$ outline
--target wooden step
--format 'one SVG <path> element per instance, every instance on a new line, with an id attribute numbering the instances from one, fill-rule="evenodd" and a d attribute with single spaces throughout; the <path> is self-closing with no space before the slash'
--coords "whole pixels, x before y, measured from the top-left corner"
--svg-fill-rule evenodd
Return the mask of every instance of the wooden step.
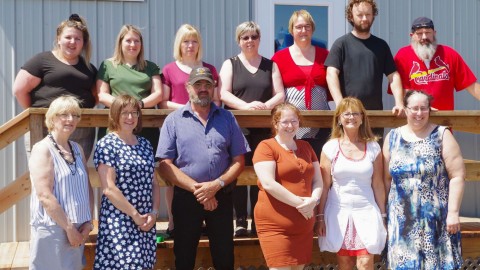
<path id="1" fill-rule="evenodd" d="M 265 264 L 261 249 L 257 237 L 234 237 L 234 247 L 236 269 L 240 267 L 248 268 L 250 266 L 258 267 Z M 0 270 L 7 269 L 28 269 L 29 259 L 29 242 L 8 242 L 6 243 L 0 243 Z M 468 261 L 480 262 L 480 218 L 461 218 L 462 240 L 462 244 L 463 258 Z M 174 265 L 173 240 L 166 240 L 157 245 L 157 262 L 154 269 L 166 269 L 170 268 Z M 336 263 L 336 258 L 334 253 L 324 252 L 319 251 L 317 243 L 317 236 L 313 240 L 313 246 L 312 263 L 316 265 L 327 265 Z M 198 267 L 202 266 L 207 267 L 212 265 L 209 248 L 209 243 L 208 238 L 203 236 L 200 241 L 198 246 L 196 263 Z M 97 221 L 94 221 L 95 229 L 91 232 L 90 237 L 85 246 L 85 254 L 87 261 L 85 269 L 92 269 L 95 254 L 95 250 L 98 231 L 98 226 Z M 167 222 L 157 222 L 157 229 L 165 230 Z"/>

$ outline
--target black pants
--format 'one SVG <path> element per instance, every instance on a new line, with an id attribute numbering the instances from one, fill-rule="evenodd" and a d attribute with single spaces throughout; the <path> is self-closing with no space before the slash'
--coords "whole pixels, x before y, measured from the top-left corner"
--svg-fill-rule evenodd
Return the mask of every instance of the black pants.
<path id="1" fill-rule="evenodd" d="M 175 257 L 175 265 L 177 270 L 194 270 L 197 248 L 201 233 L 202 224 L 205 219 L 210 246 L 210 251 L 215 269 L 234 269 L 233 233 L 233 215 L 232 194 L 228 187 L 221 189 L 215 196 L 218 202 L 218 207 L 213 211 L 207 211 L 203 209 L 203 205 L 198 203 L 193 193 L 187 191 L 176 186 L 175 185 L 172 206 L 172 213 L 175 226 L 174 251 Z"/>
<path id="2" fill-rule="evenodd" d="M 317 156 L 317 159 L 320 160 L 320 157 L 323 146 L 328 140 L 330 136 L 331 129 L 327 128 L 320 128 L 315 138 L 306 138 L 301 140 L 307 141 L 310 145 L 311 145 Z"/>
<path id="3" fill-rule="evenodd" d="M 250 211 L 252 218 L 252 230 L 255 227 L 254 222 L 254 208 L 258 199 L 258 193 L 259 191 L 258 186 L 250 186 L 250 194 L 248 194 L 248 186 L 236 186 L 233 192 L 233 201 L 235 212 L 237 222 L 239 219 L 246 220 L 248 215 L 247 203 L 248 195 L 250 195 Z M 251 151 L 245 154 L 245 166 L 253 166 L 252 160 L 254 152 L 259 143 L 263 140 L 267 139 L 271 137 L 271 130 L 264 128 L 250 128 L 243 133 L 250 147 Z"/>

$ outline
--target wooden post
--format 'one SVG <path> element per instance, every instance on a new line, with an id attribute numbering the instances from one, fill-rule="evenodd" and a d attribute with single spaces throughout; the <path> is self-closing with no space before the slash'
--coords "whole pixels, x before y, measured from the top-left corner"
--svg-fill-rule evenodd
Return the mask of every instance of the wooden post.
<path id="1" fill-rule="evenodd" d="M 31 114 L 30 117 L 29 125 L 30 133 L 30 147 L 29 152 L 32 149 L 33 145 L 42 139 L 43 139 L 44 119 L 44 115 L 42 114 Z"/>

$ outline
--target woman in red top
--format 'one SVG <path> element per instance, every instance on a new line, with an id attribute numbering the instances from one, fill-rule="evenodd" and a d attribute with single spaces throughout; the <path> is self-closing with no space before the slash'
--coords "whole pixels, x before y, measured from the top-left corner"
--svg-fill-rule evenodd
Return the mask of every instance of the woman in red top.
<path id="1" fill-rule="evenodd" d="M 294 42 L 291 46 L 275 53 L 272 59 L 277 65 L 281 73 L 286 94 L 286 101 L 294 105 L 301 110 L 330 110 L 328 103 L 328 89 L 326 79 L 326 69 L 324 62 L 329 52 L 325 49 L 316 47 L 311 44 L 312 36 L 315 29 L 315 23 L 309 12 L 305 10 L 294 11 L 289 22 L 289 32 L 293 35 Z M 297 138 L 306 140 L 311 144 L 315 152 L 318 156 L 324 143 L 328 137 L 329 133 L 328 129 L 322 130 L 315 128 L 300 128 L 297 133 Z"/>

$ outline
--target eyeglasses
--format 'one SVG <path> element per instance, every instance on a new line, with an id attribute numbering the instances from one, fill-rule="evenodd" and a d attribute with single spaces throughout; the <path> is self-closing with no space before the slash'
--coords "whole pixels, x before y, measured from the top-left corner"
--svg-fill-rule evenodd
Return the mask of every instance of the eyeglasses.
<path id="1" fill-rule="evenodd" d="M 259 39 L 259 35 L 253 35 L 249 36 L 243 36 L 239 38 L 244 41 L 248 41 L 250 39 L 254 41 L 254 40 L 258 40 Z"/>
<path id="2" fill-rule="evenodd" d="M 197 90 L 202 88 L 203 87 L 208 88 L 206 89 L 210 89 L 214 87 L 214 85 L 208 82 L 197 82 L 192 85 L 196 90 L 197 88 Z"/>
<path id="3" fill-rule="evenodd" d="M 71 118 L 71 119 L 75 120 L 79 120 L 81 117 L 80 115 L 69 113 L 64 113 L 60 114 L 57 114 L 58 117 L 62 120 L 66 120 Z"/>
<path id="4" fill-rule="evenodd" d="M 130 116 L 134 118 L 138 118 L 140 114 L 140 112 L 138 111 L 133 111 L 131 112 L 121 112 L 121 117 L 126 118 L 128 118 Z"/>
<path id="5" fill-rule="evenodd" d="M 345 112 L 341 114 L 343 118 L 347 119 L 350 118 L 354 117 L 355 118 L 359 117 L 363 114 L 359 112 Z"/>
<path id="6" fill-rule="evenodd" d="M 303 31 L 301 30 L 305 29 L 305 31 L 310 31 L 312 28 L 313 27 L 309 24 L 305 24 L 307 25 L 298 25 L 293 27 L 298 31 Z"/>
<path id="7" fill-rule="evenodd" d="M 299 124 L 299 121 L 297 120 L 291 120 L 289 121 L 279 121 L 280 125 L 283 125 L 281 126 L 285 127 L 289 126 L 290 123 L 292 126 L 295 126 Z"/>
<path id="8" fill-rule="evenodd" d="M 430 111 L 430 107 L 422 106 L 420 107 L 405 107 L 408 109 L 413 113 L 415 113 L 422 112 L 422 113 Z"/>

